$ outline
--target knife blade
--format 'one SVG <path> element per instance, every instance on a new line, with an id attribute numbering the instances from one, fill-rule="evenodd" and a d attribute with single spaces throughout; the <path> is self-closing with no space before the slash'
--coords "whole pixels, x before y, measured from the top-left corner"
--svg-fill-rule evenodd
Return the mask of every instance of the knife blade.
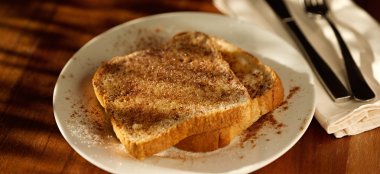
<path id="1" fill-rule="evenodd" d="M 336 75 L 328 65 L 313 47 L 309 42 L 299 27 L 294 19 L 291 15 L 284 1 L 282 0 L 266 0 L 266 1 L 272 9 L 277 15 L 285 25 L 292 36 L 296 41 L 298 45 L 302 50 L 305 57 L 309 63 L 322 84 L 329 95 L 335 102 L 341 102 L 349 100 L 352 97 L 348 91 L 341 82 Z"/>

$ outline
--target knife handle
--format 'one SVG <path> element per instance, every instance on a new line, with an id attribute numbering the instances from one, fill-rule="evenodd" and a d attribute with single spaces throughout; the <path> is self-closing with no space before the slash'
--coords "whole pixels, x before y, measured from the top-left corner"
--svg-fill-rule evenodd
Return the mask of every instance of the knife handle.
<path id="1" fill-rule="evenodd" d="M 325 17 L 325 18 L 333 30 L 337 38 L 337 40 L 341 49 L 342 57 L 343 55 L 347 75 L 351 89 L 354 99 L 358 100 L 359 101 L 370 101 L 374 99 L 375 98 L 375 94 L 367 83 L 361 72 L 359 68 L 356 64 L 348 48 L 339 32 L 332 21 L 327 17 Z"/>
<path id="2" fill-rule="evenodd" d="M 332 70 L 316 51 L 308 41 L 301 30 L 293 20 L 289 20 L 285 22 L 299 42 L 299 46 L 303 48 L 304 53 L 312 67 L 312 69 L 316 72 L 317 76 L 331 97 L 335 102 L 340 102 L 347 101 L 351 96 L 350 94 Z"/>

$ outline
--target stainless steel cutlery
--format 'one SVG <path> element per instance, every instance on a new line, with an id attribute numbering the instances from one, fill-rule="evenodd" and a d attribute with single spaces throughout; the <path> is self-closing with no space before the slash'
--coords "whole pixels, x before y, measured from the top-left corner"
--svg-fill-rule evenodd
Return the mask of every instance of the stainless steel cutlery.
<path id="1" fill-rule="evenodd" d="M 290 32 L 303 50 L 306 57 L 322 83 L 327 91 L 335 102 L 339 102 L 346 101 L 351 98 L 350 94 L 337 77 L 328 65 L 311 45 L 289 12 L 286 5 L 283 0 L 265 0 L 269 5 L 291 32 Z M 367 83 L 360 70 L 356 64 L 348 48 L 338 30 L 328 15 L 329 9 L 325 1 L 326 0 L 304 0 L 305 10 L 312 14 L 322 16 L 331 27 L 337 39 L 344 62 L 347 76 L 353 98 L 358 101 L 370 101 L 375 98 L 375 94 Z"/>
<path id="2" fill-rule="evenodd" d="M 266 1 L 277 15 L 287 27 L 290 31 L 290 32 L 293 37 L 297 42 L 304 52 L 305 56 L 309 62 L 312 68 L 316 73 L 317 77 L 319 77 L 320 81 L 324 86 L 326 90 L 334 101 L 339 102 L 347 101 L 351 96 L 350 94 L 328 65 L 321 57 L 318 53 L 312 46 L 307 39 L 304 34 L 298 26 L 289 12 L 285 4 L 282 0 L 266 0 Z"/>
<path id="3" fill-rule="evenodd" d="M 328 12 L 329 14 L 329 9 L 325 1 L 326 0 L 305 0 L 304 2 L 306 11 L 310 13 L 319 15 L 323 17 L 327 22 L 332 29 L 337 39 L 341 52 L 343 59 L 345 64 L 346 72 L 351 90 L 353 96 L 355 100 L 362 101 L 369 101 L 375 98 L 375 94 L 369 86 L 363 76 L 360 70 L 356 64 L 346 44 L 335 25 L 329 17 Z"/>

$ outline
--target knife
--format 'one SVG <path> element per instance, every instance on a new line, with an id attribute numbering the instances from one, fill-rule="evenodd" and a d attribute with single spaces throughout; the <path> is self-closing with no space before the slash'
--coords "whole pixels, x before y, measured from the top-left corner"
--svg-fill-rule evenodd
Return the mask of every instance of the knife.
<path id="1" fill-rule="evenodd" d="M 288 28 L 291 34 L 298 44 L 300 48 L 302 48 L 304 55 L 319 79 L 332 99 L 336 102 L 341 102 L 349 100 L 351 96 L 347 89 L 346 89 L 342 83 L 328 65 L 321 57 L 308 41 L 303 33 L 298 26 L 294 19 L 289 12 L 283 0 L 265 0 L 277 15 Z"/>

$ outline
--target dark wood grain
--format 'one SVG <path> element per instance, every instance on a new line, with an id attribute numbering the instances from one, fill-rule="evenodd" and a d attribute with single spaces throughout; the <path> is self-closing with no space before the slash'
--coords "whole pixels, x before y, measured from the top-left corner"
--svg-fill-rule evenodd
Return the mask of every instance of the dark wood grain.
<path id="1" fill-rule="evenodd" d="M 52 96 L 55 83 L 62 68 L 72 55 L 83 45 L 92 38 L 110 28 L 127 21 L 149 15 L 166 12 L 179 11 L 203 11 L 219 13 L 210 0 L 181 0 L 177 1 L 167 0 L 141 0 L 119 1 L 113 0 L 107 1 L 95 0 L 73 1 L 34 1 L 10 0 L 0 2 L 0 162 L 0 173 L 107 173 L 88 162 L 80 156 L 69 146 L 60 133 L 54 119 L 52 104 Z M 325 133 L 314 119 L 310 127 L 302 138 L 291 150 L 274 162 L 263 168 L 255 173 L 377 173 L 380 169 L 380 151 L 377 147 L 380 143 L 380 128 L 356 136 L 339 139 Z M 358 0 L 359 5 L 369 11 L 376 19 L 380 21 L 380 14 L 375 6 L 380 4 L 376 1 Z"/>

